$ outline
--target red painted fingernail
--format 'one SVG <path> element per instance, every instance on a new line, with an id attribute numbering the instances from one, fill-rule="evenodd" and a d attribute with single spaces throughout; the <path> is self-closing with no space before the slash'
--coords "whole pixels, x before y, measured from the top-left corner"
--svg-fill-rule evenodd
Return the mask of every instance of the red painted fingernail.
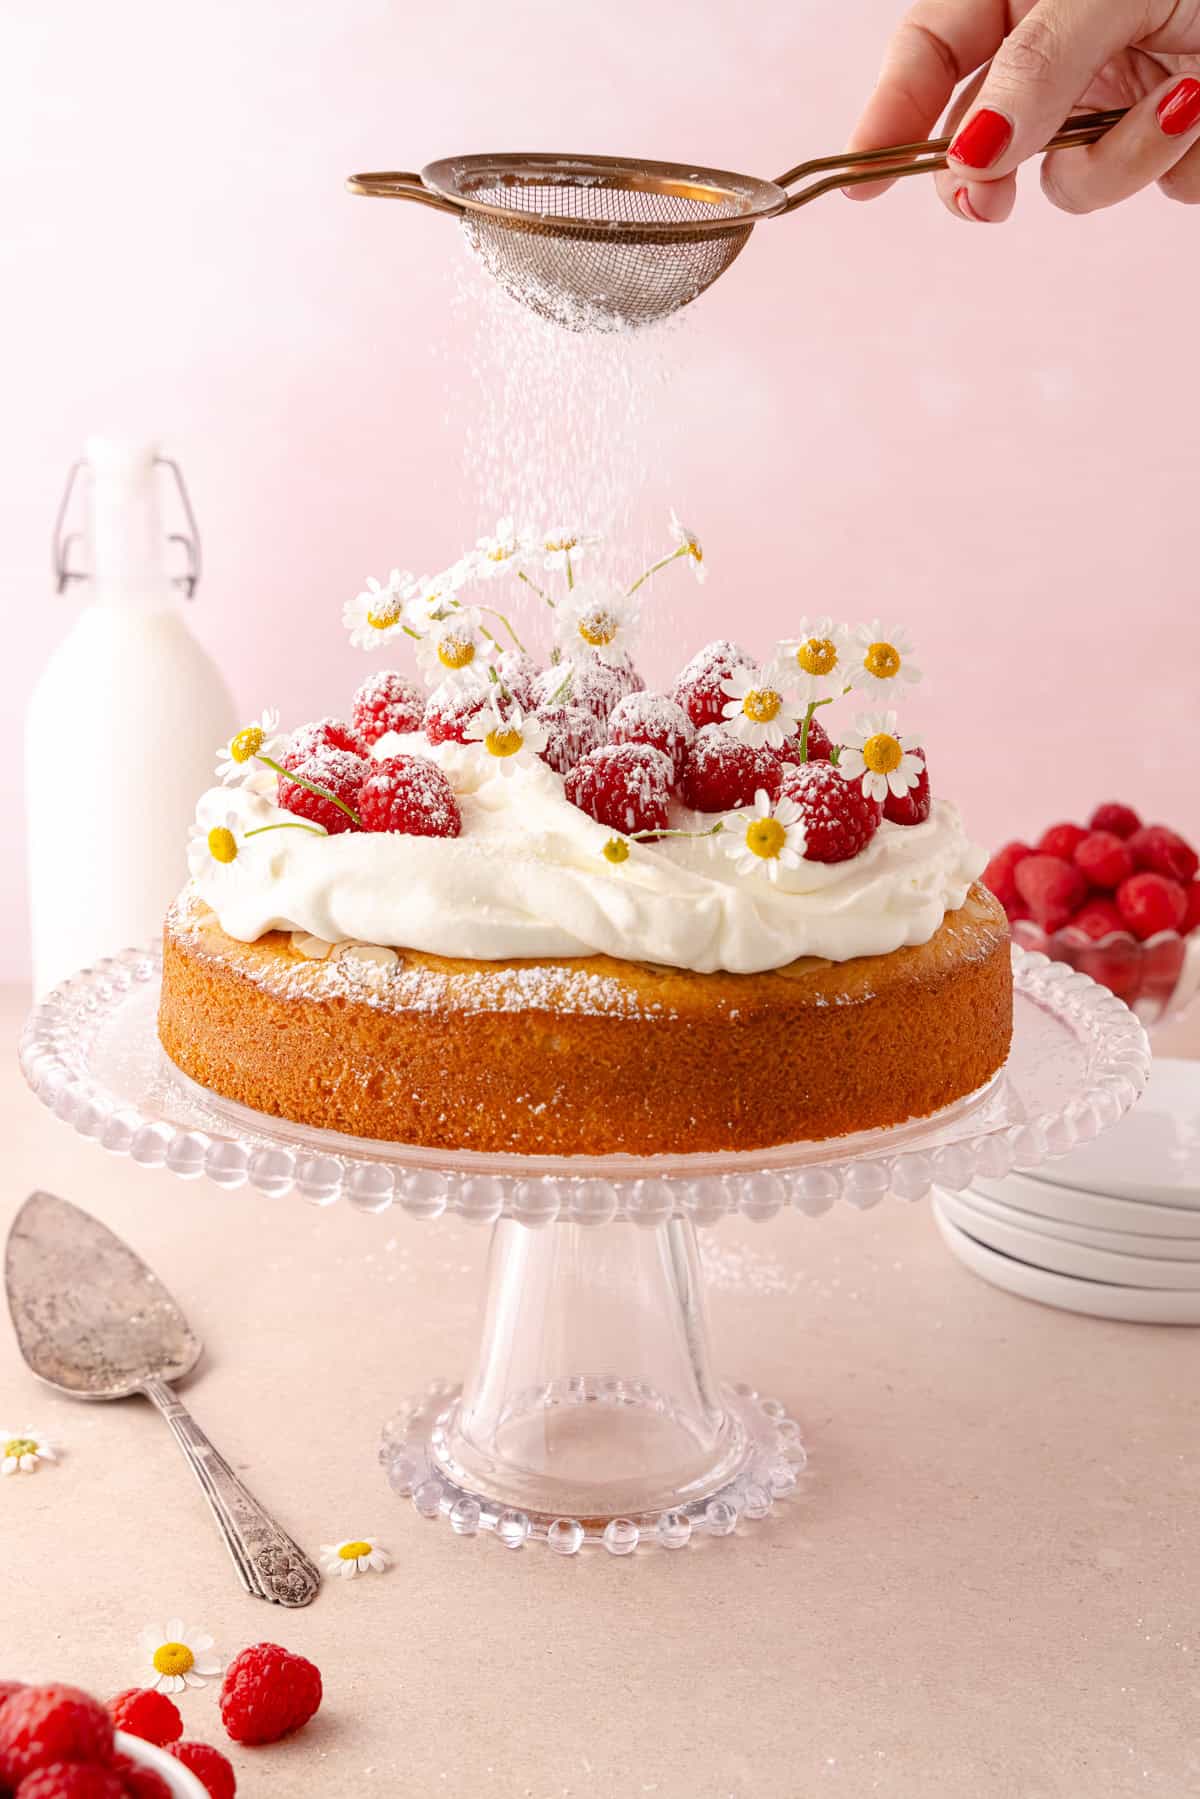
<path id="1" fill-rule="evenodd" d="M 973 222 L 985 222 L 971 204 L 968 188 L 964 185 L 959 187 L 955 192 L 954 196 L 955 204 L 962 215 L 967 219 Z"/>
<path id="2" fill-rule="evenodd" d="M 1173 137 L 1184 135 L 1200 123 L 1200 80 L 1189 76 L 1179 82 L 1164 98 L 1157 110 L 1157 120 L 1163 133 Z"/>
<path id="3" fill-rule="evenodd" d="M 1013 135 L 1013 125 L 1002 113 L 986 108 L 977 112 L 953 141 L 947 154 L 950 158 L 976 169 L 984 169 L 993 165 L 1006 149 Z"/>

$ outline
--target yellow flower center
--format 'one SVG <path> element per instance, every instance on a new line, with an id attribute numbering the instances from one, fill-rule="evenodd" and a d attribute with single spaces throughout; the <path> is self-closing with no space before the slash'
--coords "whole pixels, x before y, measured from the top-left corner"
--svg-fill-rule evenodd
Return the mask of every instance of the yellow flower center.
<path id="1" fill-rule="evenodd" d="M 337 1553 L 340 1559 L 347 1562 L 367 1556 L 372 1552 L 372 1546 L 368 1541 L 358 1540 L 345 1543 L 338 1549 Z"/>
<path id="2" fill-rule="evenodd" d="M 471 639 L 453 633 L 449 633 L 440 640 L 437 653 L 439 661 L 448 669 L 456 671 L 469 666 L 475 658 L 476 648 Z"/>
<path id="3" fill-rule="evenodd" d="M 578 541 L 577 537 L 572 536 L 554 540 L 547 539 L 544 547 L 548 553 L 567 552 L 577 547 Z"/>
<path id="4" fill-rule="evenodd" d="M 10 1458 L 19 1459 L 25 1456 L 37 1454 L 37 1441 L 29 1438 L 16 1437 L 9 1440 L 4 1446 L 4 1459 Z"/>
<path id="5" fill-rule="evenodd" d="M 877 733 L 866 740 L 863 746 L 862 753 L 865 764 L 872 773 L 887 775 L 899 767 L 903 754 L 901 743 L 895 736 L 887 733 Z"/>
<path id="6" fill-rule="evenodd" d="M 160 1675 L 172 1677 L 184 1676 L 192 1670 L 195 1658 L 189 1647 L 185 1644 L 178 1642 L 168 1642 L 159 1646 L 155 1651 L 152 1659 L 154 1668 Z"/>
<path id="7" fill-rule="evenodd" d="M 232 831 L 227 826 L 216 826 L 210 830 L 207 840 L 209 852 L 215 861 L 224 864 L 230 864 L 236 859 L 238 852 L 237 843 Z"/>
<path id="8" fill-rule="evenodd" d="M 869 645 L 863 660 L 863 665 L 867 672 L 878 679 L 892 679 L 900 672 L 902 658 L 899 652 L 892 644 L 885 642 L 876 642 Z"/>
<path id="9" fill-rule="evenodd" d="M 703 563 L 703 552 L 702 547 L 696 540 L 692 539 L 688 541 L 687 548 L 688 554 L 699 563 Z"/>
<path id="10" fill-rule="evenodd" d="M 619 837 L 611 837 L 604 846 L 603 853 L 606 860 L 613 864 L 620 864 L 629 859 L 630 851 L 629 844 Z"/>
<path id="11" fill-rule="evenodd" d="M 603 647 L 612 643 L 618 634 L 620 626 L 618 618 L 608 609 L 598 608 L 580 617 L 578 627 L 579 635 L 592 647 Z"/>
<path id="12" fill-rule="evenodd" d="M 507 758 L 519 752 L 524 742 L 523 734 L 514 726 L 502 726 L 490 730 L 484 739 L 484 744 L 489 754 L 501 758 Z"/>
<path id="13" fill-rule="evenodd" d="M 764 859 L 776 859 L 786 844 L 786 830 L 777 818 L 769 816 L 764 818 L 757 818 L 748 825 L 746 832 L 746 844 L 753 854 Z"/>
<path id="14" fill-rule="evenodd" d="M 398 623 L 402 612 L 402 601 L 396 593 L 382 592 L 376 596 L 372 605 L 367 613 L 367 624 L 380 631 L 389 629 Z"/>
<path id="15" fill-rule="evenodd" d="M 495 544 L 491 550 L 487 552 L 488 559 L 498 563 L 509 558 L 512 552 L 508 546 L 501 544 Z"/>
<path id="16" fill-rule="evenodd" d="M 797 664 L 805 674 L 818 677 L 830 674 L 837 667 L 838 655 L 836 644 L 828 638 L 810 638 L 800 646 L 796 653 Z"/>
<path id="17" fill-rule="evenodd" d="M 774 688 L 750 689 L 745 695 L 743 701 L 743 711 L 745 716 L 755 723 L 769 723 L 775 719 L 782 704 L 782 697 Z"/>
<path id="18" fill-rule="evenodd" d="M 231 741 L 229 749 L 232 760 L 239 764 L 243 764 L 257 755 L 264 741 L 264 732 L 259 726 L 250 726 L 237 733 Z"/>

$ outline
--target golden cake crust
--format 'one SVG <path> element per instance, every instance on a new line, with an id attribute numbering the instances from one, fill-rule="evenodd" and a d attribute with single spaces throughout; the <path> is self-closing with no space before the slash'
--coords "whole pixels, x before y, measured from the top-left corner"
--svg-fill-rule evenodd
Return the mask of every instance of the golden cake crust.
<path id="1" fill-rule="evenodd" d="M 313 942 L 276 930 L 249 944 L 230 939 L 200 900 L 185 895 L 167 919 L 159 1032 L 170 1058 L 198 1084 L 262 1112 L 347 1134 L 450 1149 L 559 1155 L 646 1154 L 747 1149 L 853 1133 L 928 1115 L 986 1084 L 1008 1057 L 1012 1020 L 1011 963 L 1004 910 L 977 884 L 926 945 L 839 963 L 809 957 L 760 975 L 706 974 L 606 957 L 487 962 L 339 946 L 325 960 L 312 960 Z"/>

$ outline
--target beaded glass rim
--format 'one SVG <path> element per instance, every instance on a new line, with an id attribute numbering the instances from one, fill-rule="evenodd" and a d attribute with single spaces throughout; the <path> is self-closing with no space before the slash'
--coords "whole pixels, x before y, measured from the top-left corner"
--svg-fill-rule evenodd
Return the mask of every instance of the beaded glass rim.
<path id="1" fill-rule="evenodd" d="M 59 1118 L 110 1152 L 190 1180 L 205 1176 L 226 1189 L 247 1185 L 272 1198 L 296 1192 L 318 1206 L 342 1199 L 371 1214 L 396 1205 L 415 1219 L 454 1214 L 485 1224 L 507 1215 L 533 1227 L 560 1220 L 598 1225 L 623 1217 L 652 1227 L 677 1214 L 703 1225 L 735 1212 L 762 1222 L 789 1208 L 816 1217 L 840 1199 L 865 1210 L 891 1192 L 908 1201 L 924 1198 L 935 1184 L 957 1192 L 979 1175 L 995 1178 L 1063 1154 L 1117 1122 L 1137 1099 L 1148 1079 L 1151 1049 L 1144 1029 L 1124 1004 L 1088 977 L 1035 952 L 1014 949 L 1014 1046 L 1007 1065 L 987 1088 L 932 1118 L 847 1138 L 747 1152 L 644 1158 L 539 1158 L 444 1151 L 343 1137 L 258 1114 L 198 1089 L 168 1062 L 158 1044 L 155 1023 L 162 954 L 157 948 L 126 951 L 74 976 L 38 1003 L 27 1020 L 20 1044 L 20 1064 L 33 1091 Z"/>

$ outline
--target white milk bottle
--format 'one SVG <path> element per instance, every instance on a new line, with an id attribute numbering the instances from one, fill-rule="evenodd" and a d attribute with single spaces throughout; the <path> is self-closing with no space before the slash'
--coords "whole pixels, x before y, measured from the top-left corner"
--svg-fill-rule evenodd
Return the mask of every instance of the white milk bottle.
<path id="1" fill-rule="evenodd" d="M 186 841 L 198 794 L 213 782 L 217 746 L 237 729 L 234 701 L 216 665 L 191 634 L 179 585 L 171 578 L 158 498 L 160 460 L 154 445 L 93 438 L 79 471 L 91 493 L 90 591 L 81 613 L 52 655 L 30 698 L 26 722 L 26 800 L 34 988 L 38 995 L 104 955 L 157 941 L 166 908 L 186 878 Z"/>

